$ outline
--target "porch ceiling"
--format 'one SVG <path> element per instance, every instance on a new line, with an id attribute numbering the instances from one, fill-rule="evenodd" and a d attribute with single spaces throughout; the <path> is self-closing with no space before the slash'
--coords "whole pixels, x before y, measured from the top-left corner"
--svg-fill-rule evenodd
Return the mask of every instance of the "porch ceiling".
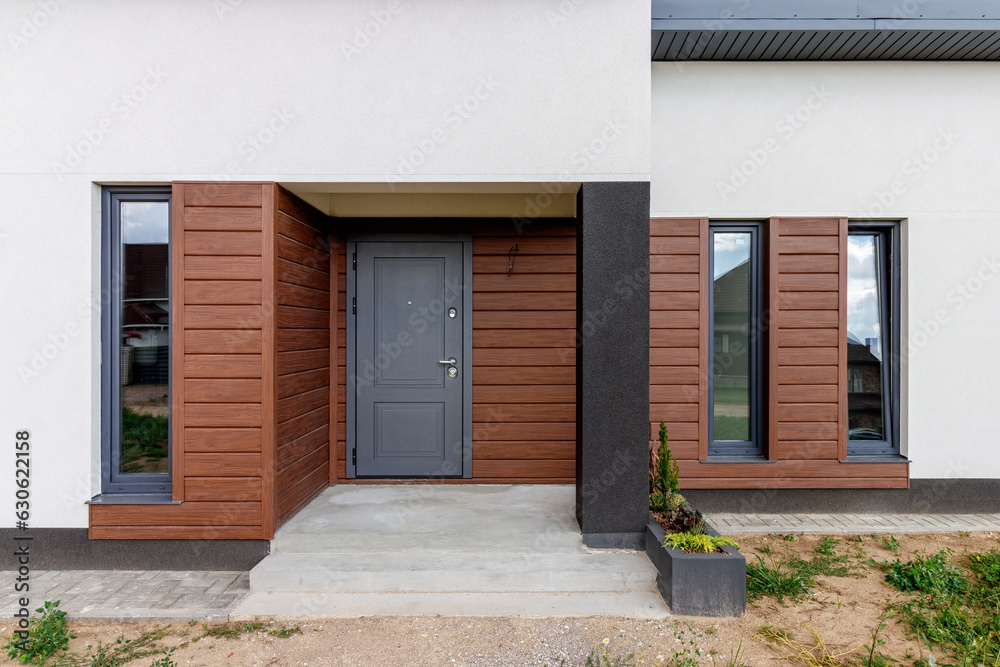
<path id="1" fill-rule="evenodd" d="M 769 0 L 739 4 L 733 0 L 654 0 L 652 6 L 651 57 L 653 61 L 717 60 L 1000 60 L 1000 6 L 991 0 Z"/>

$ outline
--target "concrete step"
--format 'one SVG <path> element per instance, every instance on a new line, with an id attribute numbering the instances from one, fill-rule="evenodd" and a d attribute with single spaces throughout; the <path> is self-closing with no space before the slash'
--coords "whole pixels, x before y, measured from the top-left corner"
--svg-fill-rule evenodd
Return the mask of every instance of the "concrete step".
<path id="1" fill-rule="evenodd" d="M 503 532 L 479 533 L 441 532 L 397 533 L 361 532 L 295 533 L 281 530 L 271 542 L 271 554 L 345 554 L 396 553 L 419 554 L 444 553 L 501 553 L 516 554 L 564 552 L 582 549 L 581 533 L 577 530 L 550 530 L 542 532 Z"/>
<path id="2" fill-rule="evenodd" d="M 575 593 L 534 593 L 516 592 L 494 593 L 386 593 L 379 594 L 314 592 L 309 594 L 284 592 L 270 593 L 249 593 L 231 613 L 229 619 L 240 620 L 255 616 L 306 618 L 313 617 L 377 615 L 436 615 L 572 616 L 614 615 L 642 618 L 665 618 L 671 613 L 656 591 L 636 591 L 624 593 L 603 592 Z"/>
<path id="3" fill-rule="evenodd" d="M 529 554 L 408 554 L 394 553 L 350 554 L 272 554 L 259 563 L 250 573 L 250 593 L 296 592 L 301 593 L 405 593 L 510 592 L 654 592 L 655 570 L 643 552 L 629 551 L 603 551 Z"/>

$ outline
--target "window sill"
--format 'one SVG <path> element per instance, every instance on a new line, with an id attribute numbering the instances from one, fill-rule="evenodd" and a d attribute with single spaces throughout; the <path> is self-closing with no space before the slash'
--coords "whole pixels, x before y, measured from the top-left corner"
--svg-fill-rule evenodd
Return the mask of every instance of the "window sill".
<path id="1" fill-rule="evenodd" d="M 111 493 L 107 494 L 99 494 L 84 504 L 117 505 L 121 504 L 144 505 L 157 505 L 182 504 L 178 501 L 173 501 L 170 493 Z"/>
<path id="2" fill-rule="evenodd" d="M 882 454 L 876 455 L 870 455 L 858 454 L 856 455 L 848 455 L 846 459 L 839 462 L 844 463 L 910 463 L 911 461 L 905 456 L 897 454 L 886 455 Z"/>

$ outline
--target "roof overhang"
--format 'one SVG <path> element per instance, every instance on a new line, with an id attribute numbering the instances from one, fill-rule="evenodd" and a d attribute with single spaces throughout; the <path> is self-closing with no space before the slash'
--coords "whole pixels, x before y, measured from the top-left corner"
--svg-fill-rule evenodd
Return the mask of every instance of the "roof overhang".
<path id="1" fill-rule="evenodd" d="M 652 0 L 652 61 L 698 60 L 1000 60 L 1000 4 L 994 0 Z"/>

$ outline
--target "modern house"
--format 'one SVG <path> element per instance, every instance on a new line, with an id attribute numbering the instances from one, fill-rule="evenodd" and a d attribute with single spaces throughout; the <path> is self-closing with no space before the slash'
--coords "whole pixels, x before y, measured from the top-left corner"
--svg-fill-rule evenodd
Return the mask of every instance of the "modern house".
<path id="1" fill-rule="evenodd" d="M 1000 326 L 1000 124 L 1000 7 L 981 0 L 763 0 L 518 0 L 510 2 L 174 2 L 19 0 L 0 9 L 3 30 L 0 273 L 3 278 L 3 432 L 30 438 L 32 527 L 70 529 L 90 540 L 266 540 L 330 484 L 575 484 L 579 526 L 588 546 L 631 547 L 640 544 L 646 513 L 648 447 L 663 421 L 687 491 L 750 511 L 820 493 L 830 507 L 934 509 L 996 496 L 1000 451 L 990 445 L 999 361 L 986 336 Z M 14 456 L 7 456 L 1 489 L 14 502 Z"/>

